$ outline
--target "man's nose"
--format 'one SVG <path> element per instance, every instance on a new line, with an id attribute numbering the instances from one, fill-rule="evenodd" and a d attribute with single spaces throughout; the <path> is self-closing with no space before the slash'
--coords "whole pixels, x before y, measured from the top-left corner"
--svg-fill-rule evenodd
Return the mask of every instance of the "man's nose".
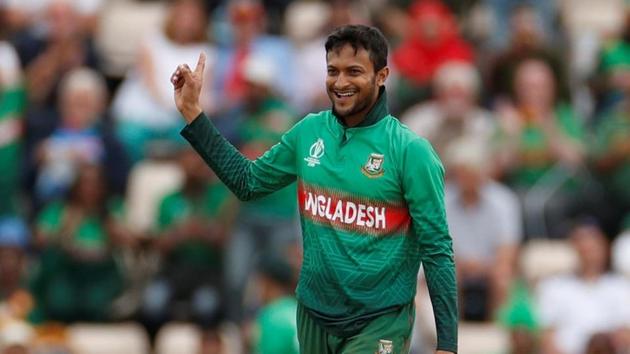
<path id="1" fill-rule="evenodd" d="M 349 83 L 348 77 L 345 74 L 341 73 L 340 73 L 337 77 L 335 81 L 335 88 L 342 88 L 346 87 Z"/>

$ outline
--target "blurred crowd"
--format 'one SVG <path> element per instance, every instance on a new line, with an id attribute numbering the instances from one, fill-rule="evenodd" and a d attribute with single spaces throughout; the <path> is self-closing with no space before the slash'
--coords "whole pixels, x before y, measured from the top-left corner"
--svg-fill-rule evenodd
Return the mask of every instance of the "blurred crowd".
<path id="1" fill-rule="evenodd" d="M 73 353 L 67 329 L 78 323 L 139 323 L 151 344 L 159 342 L 160 332 L 167 323 L 192 323 L 200 332 L 197 353 L 297 353 L 294 288 L 302 259 L 295 184 L 255 202 L 239 203 L 179 135 L 184 123 L 173 104 L 170 74 L 179 63 L 194 64 L 201 51 L 209 56 L 202 98 L 205 111 L 222 133 L 250 159 L 260 155 L 306 113 L 330 108 L 325 89 L 325 37 L 333 28 L 352 22 L 378 26 L 391 42 L 389 62 L 393 74 L 387 84 L 391 112 L 417 134 L 431 141 L 447 169 L 445 201 L 457 266 L 462 323 L 494 324 L 509 334 L 504 347 L 492 351 L 519 354 L 630 354 L 630 2 L 622 0 L 177 0 L 0 0 L 0 353 L 7 354 Z M 427 292 L 420 273 L 413 353 L 429 353 L 435 339 Z"/>

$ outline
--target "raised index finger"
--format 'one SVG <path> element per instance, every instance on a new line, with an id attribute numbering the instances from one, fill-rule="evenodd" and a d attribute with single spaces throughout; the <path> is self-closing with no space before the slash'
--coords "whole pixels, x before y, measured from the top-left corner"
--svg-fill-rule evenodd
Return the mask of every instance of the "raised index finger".
<path id="1" fill-rule="evenodd" d="M 205 68 L 206 57 L 205 53 L 201 52 L 195 69 L 195 74 L 197 74 L 201 75 L 203 72 Z"/>

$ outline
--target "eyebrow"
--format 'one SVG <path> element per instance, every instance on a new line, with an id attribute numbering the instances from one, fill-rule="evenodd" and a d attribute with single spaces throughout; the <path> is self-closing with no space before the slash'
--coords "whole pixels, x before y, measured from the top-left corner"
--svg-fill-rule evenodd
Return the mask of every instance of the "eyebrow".
<path id="1" fill-rule="evenodd" d="M 353 65 L 351 65 L 345 68 L 345 70 L 359 69 L 360 70 L 366 70 L 363 66 L 355 64 Z M 340 69 L 336 66 L 329 64 L 327 65 L 327 69 L 335 69 L 339 70 Z"/>

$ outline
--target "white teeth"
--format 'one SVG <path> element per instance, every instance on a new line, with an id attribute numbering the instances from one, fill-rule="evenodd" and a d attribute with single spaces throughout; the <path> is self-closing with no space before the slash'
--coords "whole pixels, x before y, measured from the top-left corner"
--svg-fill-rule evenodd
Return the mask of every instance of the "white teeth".
<path id="1" fill-rule="evenodd" d="M 345 97 L 349 97 L 355 94 L 353 93 L 337 93 L 338 96 Z"/>

